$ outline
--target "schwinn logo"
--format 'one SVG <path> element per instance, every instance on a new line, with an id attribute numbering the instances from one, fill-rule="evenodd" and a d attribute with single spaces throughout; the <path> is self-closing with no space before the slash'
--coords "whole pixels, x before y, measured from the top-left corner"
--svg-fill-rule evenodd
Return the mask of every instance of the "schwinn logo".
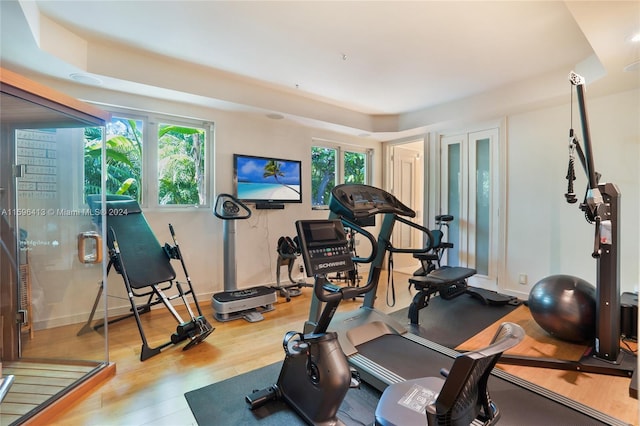
<path id="1" fill-rule="evenodd" d="M 331 262 L 319 264 L 317 265 L 317 269 L 323 269 L 340 266 L 344 266 L 346 265 L 346 261 L 342 260 L 342 261 Z"/>

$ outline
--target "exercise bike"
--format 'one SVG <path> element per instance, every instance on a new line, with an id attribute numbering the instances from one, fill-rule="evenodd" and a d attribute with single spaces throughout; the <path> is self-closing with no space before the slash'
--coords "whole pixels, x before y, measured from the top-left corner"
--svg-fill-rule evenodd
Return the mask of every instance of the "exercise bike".
<path id="1" fill-rule="evenodd" d="M 310 425 L 330 425 L 343 424 L 336 415 L 349 388 L 357 388 L 360 384 L 359 374 L 350 366 L 338 341 L 337 332 L 326 332 L 330 322 L 341 301 L 354 298 L 371 290 L 377 281 L 372 279 L 365 287 L 344 286 L 340 287 L 330 283 L 327 274 L 354 270 L 354 262 L 369 263 L 374 259 L 377 253 L 377 244 L 374 236 L 361 229 L 357 229 L 372 243 L 372 252 L 369 258 L 353 258 L 342 222 L 338 219 L 297 221 L 296 225 L 301 251 L 308 276 L 314 276 L 314 294 L 325 305 L 315 328 L 309 334 L 292 331 L 285 334 L 283 344 L 285 359 L 276 384 L 261 390 L 256 390 L 244 397 L 250 409 L 254 410 L 273 400 L 283 400 Z"/>

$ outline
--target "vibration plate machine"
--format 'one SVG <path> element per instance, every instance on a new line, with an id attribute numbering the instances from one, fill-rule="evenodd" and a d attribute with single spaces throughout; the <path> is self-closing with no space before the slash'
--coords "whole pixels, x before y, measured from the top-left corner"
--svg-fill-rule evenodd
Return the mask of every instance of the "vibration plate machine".
<path id="1" fill-rule="evenodd" d="M 212 304 L 215 314 L 215 319 L 222 322 L 243 318 L 250 322 L 256 322 L 263 319 L 262 312 L 274 310 L 273 304 L 277 301 L 277 295 L 275 289 L 264 286 L 259 286 L 243 289 L 237 289 L 235 247 L 236 221 L 247 219 L 251 216 L 251 211 L 246 205 L 230 194 L 218 194 L 214 208 L 214 215 L 223 221 L 223 231 L 224 245 L 223 249 L 224 267 L 224 292 L 215 293 L 212 297 Z"/>

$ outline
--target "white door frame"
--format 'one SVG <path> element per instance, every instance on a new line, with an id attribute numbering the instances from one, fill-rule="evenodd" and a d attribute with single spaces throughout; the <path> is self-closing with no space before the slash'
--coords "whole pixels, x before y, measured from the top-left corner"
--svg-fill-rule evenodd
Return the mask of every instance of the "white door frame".
<path id="1" fill-rule="evenodd" d="M 437 145 L 439 170 L 438 177 L 439 184 L 435 185 L 439 189 L 440 197 L 435 214 L 445 214 L 448 206 L 447 181 L 444 177 L 448 176 L 447 145 L 451 143 L 461 143 L 468 147 L 461 150 L 461 165 L 459 181 L 460 207 L 463 217 L 457 218 L 461 231 L 460 241 L 451 241 L 460 248 L 458 261 L 461 266 L 474 267 L 476 263 L 474 222 L 475 214 L 475 194 L 476 177 L 475 173 L 470 173 L 471 165 L 475 164 L 475 149 L 470 147 L 470 141 L 489 138 L 491 142 L 490 159 L 490 211 L 489 215 L 490 229 L 488 274 L 479 274 L 469 279 L 469 285 L 495 290 L 500 290 L 500 277 L 504 276 L 505 254 L 505 234 L 506 226 L 503 213 L 506 202 L 506 183 L 499 178 L 505 175 L 506 142 L 505 127 L 504 122 L 483 130 L 470 130 L 463 133 L 438 134 L 434 139 Z"/>
<path id="2" fill-rule="evenodd" d="M 388 165 L 386 178 L 387 190 L 416 212 L 416 218 L 408 218 L 416 224 L 422 225 L 424 216 L 424 198 L 425 191 L 424 178 L 425 162 L 424 147 L 425 143 L 423 138 L 407 140 L 388 144 L 386 152 Z M 422 247 L 424 240 L 422 233 L 414 228 L 410 228 L 406 225 L 397 224 L 393 234 L 394 246 L 405 248 L 415 248 Z M 412 274 L 419 266 L 419 262 L 409 254 L 396 254 L 394 258 L 394 266 L 397 271 Z M 410 188 L 403 187 L 403 182 L 408 184 Z M 410 231 L 410 239 L 405 233 Z M 403 245 L 400 241 L 408 243 Z M 407 197 L 411 199 L 402 199 Z"/>

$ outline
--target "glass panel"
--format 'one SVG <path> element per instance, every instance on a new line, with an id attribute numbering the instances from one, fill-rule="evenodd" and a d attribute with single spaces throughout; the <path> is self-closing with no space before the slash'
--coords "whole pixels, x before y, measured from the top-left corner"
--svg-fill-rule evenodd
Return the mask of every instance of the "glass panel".
<path id="1" fill-rule="evenodd" d="M 21 402 L 2 406 L 2 419 L 22 423 L 67 394 L 69 389 L 109 367 L 106 331 L 96 332 L 88 324 L 89 313 L 94 306 L 96 320 L 105 320 L 105 300 L 98 291 L 106 278 L 104 227 L 85 203 L 85 187 L 93 179 L 85 174 L 85 160 L 93 155 L 93 170 L 98 178 L 86 193 L 100 195 L 104 193 L 104 168 L 103 127 L 109 115 L 105 112 L 39 86 L 4 69 L 1 76 L 0 143 L 0 303 L 2 347 L 3 374 L 15 374 L 17 383 L 31 383 L 39 386 L 11 386 L 5 400 Z M 101 213 L 101 203 L 94 206 Z M 81 333 L 86 327 L 91 332 Z"/>
<path id="2" fill-rule="evenodd" d="M 311 169 L 312 179 L 312 206 L 327 206 L 329 202 L 330 192 L 336 184 L 336 180 L 337 150 L 330 148 L 313 146 L 311 155 L 312 165 Z"/>
<path id="3" fill-rule="evenodd" d="M 206 205 L 206 195 L 204 189 L 205 178 L 204 174 L 205 158 L 206 134 L 204 129 L 170 124 L 160 124 L 158 131 L 158 201 L 159 205 Z"/>
<path id="4" fill-rule="evenodd" d="M 358 152 L 347 152 L 344 153 L 344 183 L 355 184 L 366 184 L 366 154 Z"/>
<path id="5" fill-rule="evenodd" d="M 459 253 L 460 229 L 459 223 L 461 215 L 460 183 L 461 161 L 461 145 L 458 143 L 448 145 L 448 213 L 454 216 L 454 220 L 449 224 L 448 233 L 448 241 L 455 245 L 452 249 L 447 250 L 447 265 L 452 266 L 460 266 Z"/>
<path id="6" fill-rule="evenodd" d="M 489 275 L 489 270 L 490 212 L 490 189 L 491 185 L 490 176 L 490 138 L 476 140 L 476 232 L 475 247 L 476 261 L 475 268 L 480 275 Z"/>
<path id="7" fill-rule="evenodd" d="M 16 227 L 19 231 L 19 291 L 21 308 L 25 311 L 27 321 L 21 341 L 21 357 L 55 360 L 105 360 L 105 338 L 103 334 L 95 333 L 79 336 L 80 323 L 87 318 L 103 276 L 103 254 L 102 231 L 94 214 L 101 213 L 100 208 L 90 207 L 85 203 L 85 194 L 101 194 L 100 184 L 89 183 L 93 175 L 102 176 L 102 128 L 66 128 L 21 129 L 15 130 L 17 199 L 15 209 L 8 213 L 16 215 Z M 48 345 L 52 338 L 69 343 L 63 345 Z M 84 168 L 89 162 L 91 166 L 86 173 Z M 87 161 L 89 156 L 95 161 Z"/>

